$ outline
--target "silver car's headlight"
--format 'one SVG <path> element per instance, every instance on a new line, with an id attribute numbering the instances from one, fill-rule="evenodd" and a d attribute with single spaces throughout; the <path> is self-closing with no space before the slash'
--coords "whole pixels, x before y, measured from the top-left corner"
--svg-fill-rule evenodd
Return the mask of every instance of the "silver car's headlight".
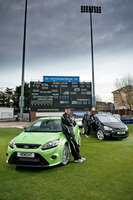
<path id="1" fill-rule="evenodd" d="M 13 149 L 15 144 L 15 140 L 13 139 L 12 139 L 9 144 L 9 147 Z"/>
<path id="2" fill-rule="evenodd" d="M 104 125 L 104 130 L 111 131 L 112 129 L 112 128 L 105 126 Z"/>
<path id="3" fill-rule="evenodd" d="M 50 141 L 45 144 L 44 145 L 42 148 L 42 150 L 44 150 L 56 147 L 57 145 L 58 147 L 59 142 L 59 138 L 58 140 Z"/>

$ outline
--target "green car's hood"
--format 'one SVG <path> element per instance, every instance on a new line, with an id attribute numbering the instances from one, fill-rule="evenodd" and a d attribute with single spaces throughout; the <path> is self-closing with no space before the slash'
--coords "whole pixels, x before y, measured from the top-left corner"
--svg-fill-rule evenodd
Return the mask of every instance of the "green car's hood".
<path id="1" fill-rule="evenodd" d="M 22 132 L 21 134 L 14 138 L 15 139 L 15 143 L 19 143 L 32 144 L 42 144 L 42 145 L 49 141 L 54 141 L 52 140 L 60 139 L 64 134 L 61 132 L 55 132 L 53 133 L 49 132 L 43 133 L 45 132 Z"/>

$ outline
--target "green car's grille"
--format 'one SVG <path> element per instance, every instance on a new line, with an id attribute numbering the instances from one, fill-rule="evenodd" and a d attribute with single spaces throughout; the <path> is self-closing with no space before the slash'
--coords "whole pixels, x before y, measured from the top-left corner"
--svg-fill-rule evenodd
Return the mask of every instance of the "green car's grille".
<path id="1" fill-rule="evenodd" d="M 14 144 L 18 147 L 17 148 L 31 149 L 36 149 L 42 145 L 40 144 L 27 144 L 19 143 Z"/>
<path id="2" fill-rule="evenodd" d="M 33 158 L 28 158 L 24 157 L 26 158 L 21 157 L 17 157 L 17 152 L 14 152 L 10 158 L 8 162 L 9 164 L 13 164 L 19 166 L 35 167 L 49 167 L 49 163 L 40 155 L 36 153 L 35 152 L 35 157 Z"/>

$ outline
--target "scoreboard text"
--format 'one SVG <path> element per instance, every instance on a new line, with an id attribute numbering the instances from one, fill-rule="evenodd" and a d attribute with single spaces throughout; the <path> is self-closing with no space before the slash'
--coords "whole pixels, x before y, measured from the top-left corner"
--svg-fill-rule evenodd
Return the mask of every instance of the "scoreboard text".
<path id="1" fill-rule="evenodd" d="M 91 109 L 92 103 L 91 84 L 91 82 L 30 82 L 30 88 L 31 92 L 30 99 L 30 105 L 31 111 L 64 111 L 65 106 L 68 105 L 71 107 L 71 110 L 84 110 Z"/>

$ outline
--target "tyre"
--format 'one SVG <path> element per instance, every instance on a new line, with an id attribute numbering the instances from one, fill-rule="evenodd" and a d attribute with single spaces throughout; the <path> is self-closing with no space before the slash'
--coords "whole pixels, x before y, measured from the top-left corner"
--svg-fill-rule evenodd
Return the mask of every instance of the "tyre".
<path id="1" fill-rule="evenodd" d="M 78 145 L 80 148 L 81 144 L 81 134 L 79 134 L 78 141 Z"/>
<path id="2" fill-rule="evenodd" d="M 103 140 L 105 138 L 104 134 L 102 130 L 98 130 L 97 133 L 97 137 L 99 140 Z"/>
<path id="3" fill-rule="evenodd" d="M 69 161 L 70 157 L 70 152 L 69 148 L 67 144 L 65 144 L 63 149 L 62 158 L 62 165 L 66 165 Z"/>

